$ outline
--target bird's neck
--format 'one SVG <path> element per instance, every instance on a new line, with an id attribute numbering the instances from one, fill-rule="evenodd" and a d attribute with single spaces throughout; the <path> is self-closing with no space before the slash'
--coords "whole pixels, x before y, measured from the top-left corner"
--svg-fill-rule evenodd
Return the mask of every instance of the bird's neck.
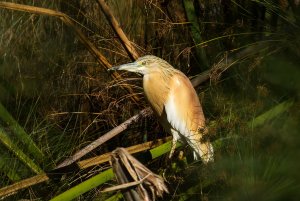
<path id="1" fill-rule="evenodd" d="M 162 115 L 163 111 L 164 105 L 168 96 L 169 91 L 169 87 L 168 85 L 170 78 L 171 77 L 167 77 L 162 73 L 156 72 L 152 72 L 154 73 L 145 74 L 143 78 L 143 86 L 145 95 L 149 103 L 154 111 L 158 116 Z"/>

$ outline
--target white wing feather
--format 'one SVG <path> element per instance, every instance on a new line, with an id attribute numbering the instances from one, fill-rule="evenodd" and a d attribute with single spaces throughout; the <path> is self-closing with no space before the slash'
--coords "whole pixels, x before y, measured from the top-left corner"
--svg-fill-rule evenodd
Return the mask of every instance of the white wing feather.
<path id="1" fill-rule="evenodd" d="M 177 112 L 175 102 L 174 95 L 170 94 L 170 95 L 165 105 L 165 110 L 167 117 L 168 122 L 169 122 L 173 129 L 179 132 L 180 133 L 180 137 L 184 136 L 187 137 L 189 136 L 189 131 L 183 119 L 181 119 L 179 114 Z"/>

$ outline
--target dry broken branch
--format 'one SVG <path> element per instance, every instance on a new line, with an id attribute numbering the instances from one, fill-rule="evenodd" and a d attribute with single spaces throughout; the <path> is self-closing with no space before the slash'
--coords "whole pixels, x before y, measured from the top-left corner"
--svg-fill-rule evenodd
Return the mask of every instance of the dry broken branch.
<path id="1" fill-rule="evenodd" d="M 123 195 L 126 201 L 134 201 L 147 200 L 151 201 L 156 199 L 156 196 L 162 197 L 164 192 L 168 193 L 168 190 L 164 182 L 163 178 L 155 174 L 136 159 L 131 155 L 123 148 L 118 148 L 112 152 L 111 160 L 113 171 L 116 177 L 119 184 L 130 184 L 131 188 L 123 189 Z M 133 182 L 137 185 L 132 187 L 132 182 Z"/>

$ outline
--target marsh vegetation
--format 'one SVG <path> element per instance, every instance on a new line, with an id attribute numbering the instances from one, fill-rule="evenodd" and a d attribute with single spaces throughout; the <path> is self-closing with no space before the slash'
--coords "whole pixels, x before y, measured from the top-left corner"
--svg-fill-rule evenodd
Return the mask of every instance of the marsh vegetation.
<path id="1" fill-rule="evenodd" d="M 13 3 L 38 7 L 35 12 L 11 5 L 8 9 L 5 3 L 0 2 L 0 191 L 4 200 L 50 200 L 81 184 L 86 184 L 88 191 L 82 194 L 79 189 L 75 200 L 114 200 L 122 199 L 119 192 L 103 193 L 99 192 L 109 186 L 117 185 L 107 161 L 86 166 L 79 162 L 113 151 L 116 147 L 128 147 L 140 145 L 146 149 L 134 155 L 156 174 L 163 175 L 170 192 L 164 195 L 163 200 L 298 200 L 300 185 L 300 150 L 300 106 L 299 102 L 300 88 L 300 6 L 297 0 L 244 1 L 156 0 L 111 0 L 105 1 L 138 55 L 152 54 L 164 59 L 197 82 L 196 89 L 203 107 L 215 151 L 215 162 L 208 165 L 193 161 L 188 147 L 181 146 L 170 161 L 165 147 L 155 153 L 147 151 L 146 142 L 153 141 L 163 146 L 167 144 L 166 134 L 152 115 L 144 115 L 129 125 L 126 130 L 106 142 L 63 170 L 55 170 L 60 163 L 148 106 L 143 94 L 141 78 L 138 74 L 123 73 L 121 80 L 106 71 L 108 67 L 129 62 L 135 58 L 124 46 L 104 14 L 98 1 L 77 0 L 69 1 L 55 0 L 51 1 L 17 0 Z M 34 177 L 32 184 L 8 195 L 8 186 Z M 102 183 L 98 185 L 84 182 L 94 178 Z M 59 15 L 49 14 L 50 10 L 58 11 Z M 107 64 L 95 52 L 101 53 Z M 38 8 L 48 8 L 47 12 Z"/>

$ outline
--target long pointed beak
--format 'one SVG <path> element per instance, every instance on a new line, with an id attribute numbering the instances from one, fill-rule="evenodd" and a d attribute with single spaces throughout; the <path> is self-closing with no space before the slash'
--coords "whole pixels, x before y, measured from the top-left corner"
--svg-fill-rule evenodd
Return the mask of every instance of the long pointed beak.
<path id="1" fill-rule="evenodd" d="M 108 71 L 115 71 L 119 69 L 121 67 L 119 66 L 115 66 L 110 68 L 109 67 Z"/>
<path id="2" fill-rule="evenodd" d="M 140 64 L 139 64 L 135 62 L 131 62 L 133 63 L 124 64 L 119 66 L 115 66 L 109 69 L 108 70 L 108 71 L 119 70 L 123 70 L 133 72 L 138 72 L 139 70 Z"/>

